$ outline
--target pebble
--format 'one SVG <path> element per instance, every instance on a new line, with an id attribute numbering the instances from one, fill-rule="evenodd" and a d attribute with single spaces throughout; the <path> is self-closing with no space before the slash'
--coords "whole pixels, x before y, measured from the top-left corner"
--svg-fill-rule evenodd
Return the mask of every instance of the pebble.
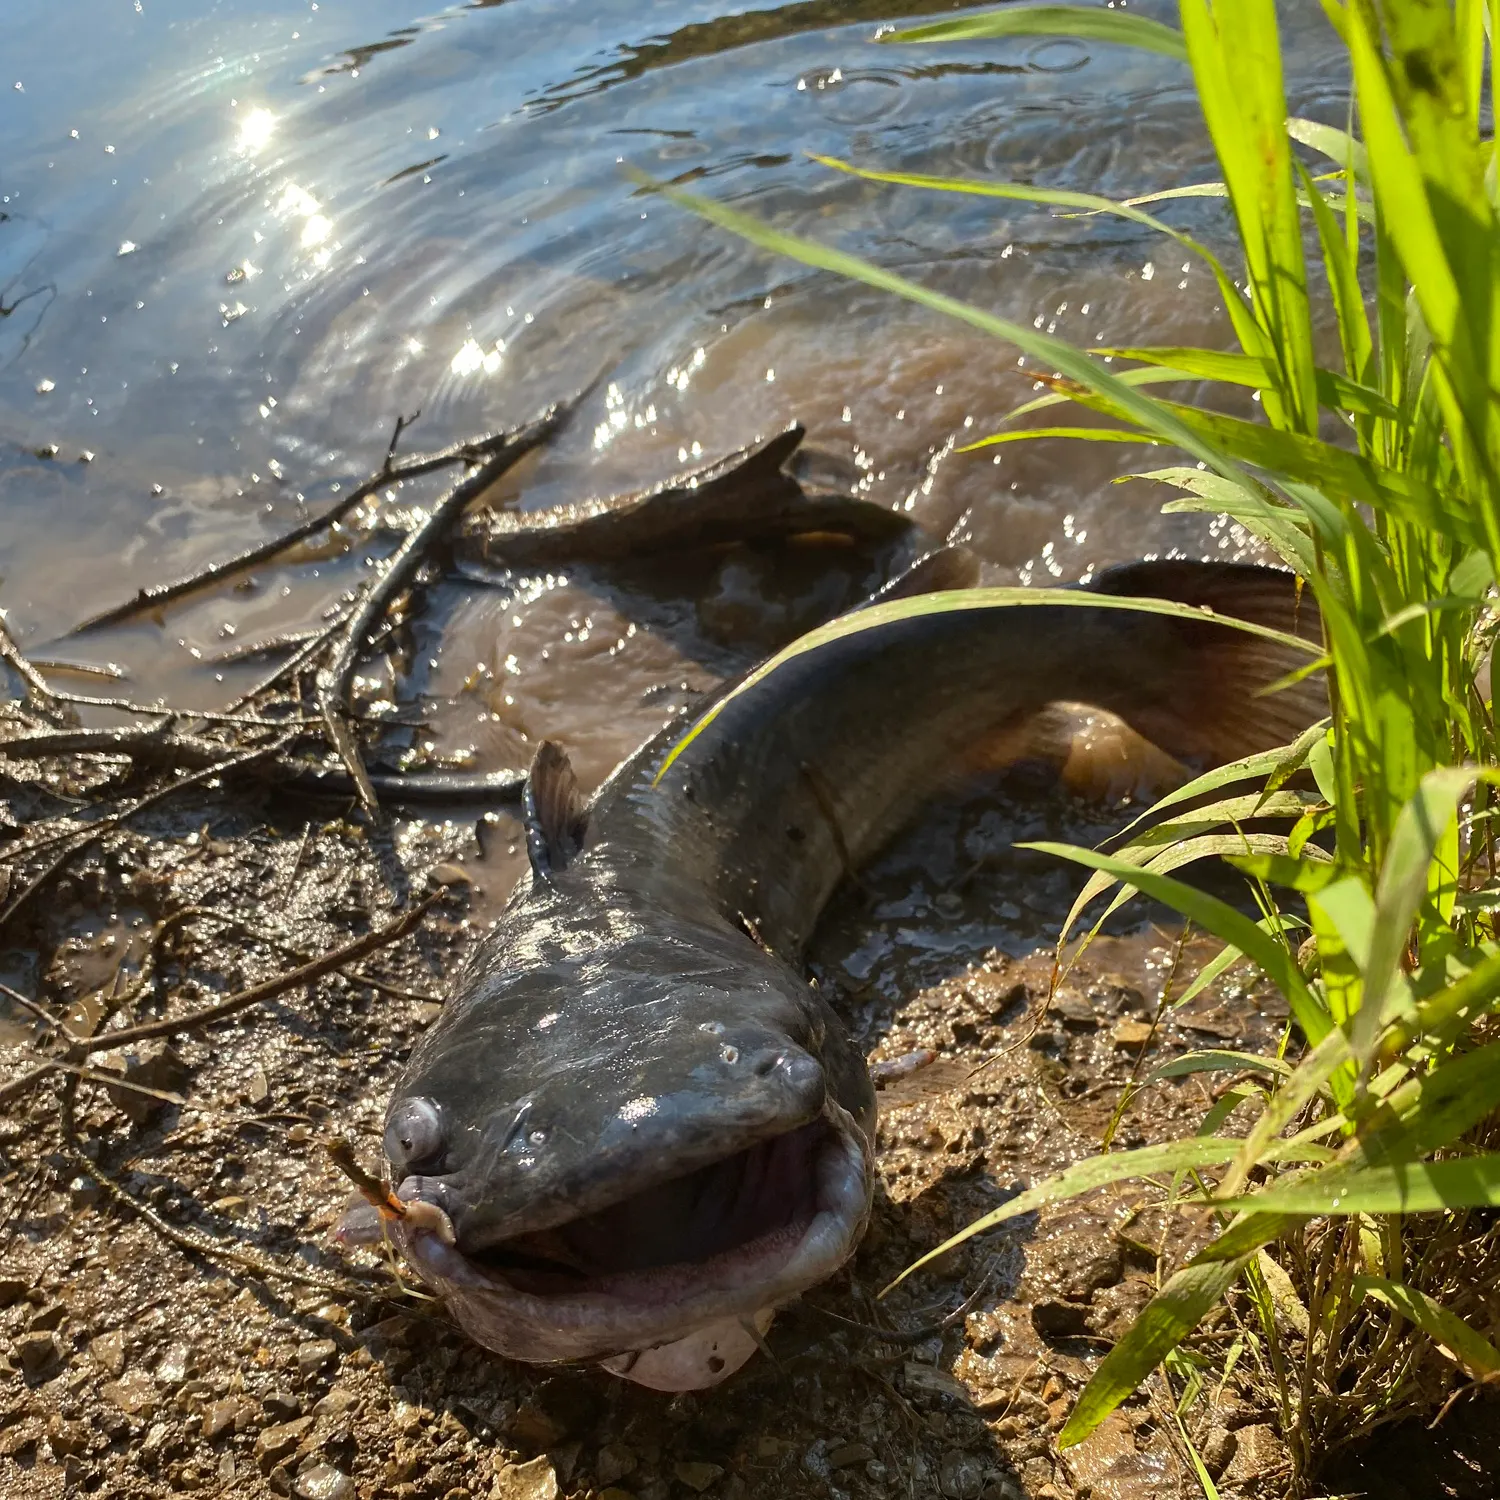
<path id="1" fill-rule="evenodd" d="M 255 1447 L 256 1456 L 264 1472 L 268 1470 L 293 1451 L 313 1426 L 315 1419 L 309 1415 L 263 1429 L 258 1438 Z"/>
<path id="2" fill-rule="evenodd" d="M 302 1500 L 355 1500 L 356 1488 L 351 1478 L 336 1467 L 325 1463 L 321 1463 L 299 1474 L 294 1487 L 294 1493 Z"/>
<path id="3" fill-rule="evenodd" d="M 937 1483 L 942 1494 L 952 1500 L 977 1500 L 985 1483 L 986 1470 L 980 1459 L 974 1455 L 951 1449 L 941 1458 Z"/>
<path id="4" fill-rule="evenodd" d="M 868 1461 L 875 1457 L 874 1451 L 866 1444 L 857 1442 L 841 1445 L 830 1450 L 827 1455 L 827 1462 L 830 1469 L 837 1469 Z"/>
<path id="5" fill-rule="evenodd" d="M 559 1493 L 558 1481 L 550 1460 L 544 1455 L 527 1463 L 516 1465 L 507 1464 L 498 1469 L 490 1500 L 557 1500 Z"/>
<path id="6" fill-rule="evenodd" d="M 1154 1028 L 1149 1022 L 1126 1018 L 1118 1022 L 1112 1032 L 1113 1043 L 1116 1048 L 1125 1050 L 1136 1049 L 1144 1045 L 1152 1036 Z"/>
<path id="7" fill-rule="evenodd" d="M 38 1383 L 60 1371 L 63 1361 L 63 1352 L 57 1336 L 50 1332 L 37 1332 L 24 1335 L 15 1342 L 14 1350 L 27 1381 Z"/>
<path id="8" fill-rule="evenodd" d="M 1204 1464 L 1213 1476 L 1220 1476 L 1235 1456 L 1238 1443 L 1235 1433 L 1221 1426 L 1211 1429 L 1202 1442 L 1200 1450 Z"/>
<path id="9" fill-rule="evenodd" d="M 143 1371 L 137 1370 L 125 1374 L 121 1379 L 105 1384 L 101 1390 L 101 1395 L 129 1417 L 143 1420 L 150 1418 L 158 1406 L 160 1397 L 156 1383 Z"/>
<path id="10" fill-rule="evenodd" d="M 607 1488 L 636 1469 L 638 1465 L 638 1459 L 633 1449 L 624 1444 L 605 1444 L 599 1451 L 595 1466 L 597 1480 L 601 1488 Z"/>
<path id="11" fill-rule="evenodd" d="M 293 1392 L 280 1388 L 263 1397 L 263 1405 L 267 1415 L 277 1422 L 289 1421 L 303 1414 L 302 1400 Z"/>
<path id="12" fill-rule="evenodd" d="M 237 1431 L 247 1425 L 252 1409 L 249 1404 L 239 1397 L 229 1397 L 210 1404 L 202 1415 L 201 1434 L 205 1441 L 212 1442 L 232 1428 Z"/>
<path id="13" fill-rule="evenodd" d="M 296 1353 L 296 1362 L 303 1375 L 315 1374 L 337 1358 L 339 1346 L 331 1339 L 327 1338 L 303 1342 L 298 1347 Z"/>
<path id="14" fill-rule="evenodd" d="M 704 1462 L 679 1462 L 674 1467 L 675 1476 L 685 1485 L 697 1493 L 703 1493 L 724 1474 L 724 1470 L 720 1465 Z"/>
<path id="15" fill-rule="evenodd" d="M 181 1385 L 187 1377 L 192 1363 L 192 1352 L 187 1344 L 177 1343 L 169 1346 L 157 1366 L 155 1374 L 157 1380 L 165 1385 L 174 1386 Z"/>
<path id="16" fill-rule="evenodd" d="M 314 1416 L 325 1417 L 337 1417 L 357 1404 L 358 1398 L 352 1391 L 334 1388 L 316 1403 L 313 1409 Z"/>
<path id="17" fill-rule="evenodd" d="M 90 1354 L 106 1373 L 117 1379 L 124 1371 L 126 1360 L 126 1344 L 123 1330 L 115 1330 L 95 1337 L 90 1344 Z"/>
<path id="18" fill-rule="evenodd" d="M 29 1332 L 51 1332 L 57 1330 L 67 1318 L 68 1312 L 67 1306 L 59 1301 L 37 1309 L 28 1320 L 27 1327 Z"/>
<path id="19" fill-rule="evenodd" d="M 1062 1022 L 1065 1028 L 1076 1031 L 1095 1030 L 1099 1024 L 1099 1017 L 1093 1003 L 1076 989 L 1060 989 L 1054 996 L 1049 1008 Z"/>

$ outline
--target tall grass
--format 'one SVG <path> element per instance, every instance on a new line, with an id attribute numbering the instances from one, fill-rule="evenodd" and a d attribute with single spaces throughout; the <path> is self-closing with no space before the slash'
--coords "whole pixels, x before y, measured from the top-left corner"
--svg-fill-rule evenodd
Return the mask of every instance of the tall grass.
<path id="1" fill-rule="evenodd" d="M 1012 342 L 1053 372 L 1050 393 L 1021 412 L 1073 403 L 1106 418 L 1105 439 L 1170 443 L 1194 461 L 1149 474 L 1177 494 L 1164 508 L 1231 515 L 1303 576 L 1321 608 L 1332 718 L 1289 748 L 1217 770 L 1173 794 L 1162 811 L 1194 799 L 1192 817 L 1132 837 L 1109 853 L 1039 844 L 1092 870 L 1068 928 L 1097 897 L 1142 892 L 1177 908 L 1226 943 L 1183 998 L 1244 961 L 1284 993 L 1293 1021 L 1278 1059 L 1205 1054 L 1174 1060 L 1173 1074 L 1235 1066 L 1253 1078 L 1221 1098 L 1194 1139 L 1107 1153 L 1033 1189 L 965 1229 L 960 1240 L 1039 1206 L 1127 1178 L 1165 1184 L 1165 1201 L 1213 1225 L 1206 1245 L 1170 1275 L 1085 1388 L 1060 1437 L 1076 1444 L 1162 1364 L 1184 1400 L 1202 1387 L 1192 1332 L 1216 1308 L 1243 1320 L 1234 1351 L 1276 1397 L 1300 1484 L 1323 1454 L 1378 1422 L 1436 1404 L 1460 1380 L 1500 1382 L 1500 1307 L 1483 1289 L 1500 1281 L 1500 1245 L 1485 1208 L 1500 1205 L 1500 887 L 1493 870 L 1497 732 L 1481 674 L 1496 627 L 1491 603 L 1500 555 L 1500 260 L 1490 51 L 1500 0 L 1321 0 L 1349 55 L 1353 82 L 1349 131 L 1288 116 L 1274 0 L 1180 0 L 1180 29 L 1102 6 L 1017 6 L 887 36 L 895 45 L 1051 33 L 1149 48 L 1190 65 L 1223 178 L 1198 194 L 1221 195 L 1237 227 L 1242 264 L 1229 267 L 1145 207 L 1014 183 L 916 177 L 833 161 L 830 167 L 905 188 L 1016 199 L 1130 219 L 1188 246 L 1217 276 L 1237 350 L 1140 345 L 1084 352 L 828 247 L 772 231 L 719 203 L 684 198 L 696 211 L 767 247 L 911 298 Z M 1207 856 L 1226 857 L 1252 881 L 1259 921 L 1175 878 L 1173 868 Z M 1173 400 L 1158 388 L 1190 380 L 1256 392 L 1263 422 Z M 1315 284 L 1325 284 L 1340 342 L 1336 367 L 1318 363 Z M 1239 827 L 1249 813 L 1289 815 L 1286 833 L 1250 843 Z M 1075 426 L 998 431 L 974 446 L 1079 432 Z M 1288 794 L 1296 773 L 1316 789 Z"/>

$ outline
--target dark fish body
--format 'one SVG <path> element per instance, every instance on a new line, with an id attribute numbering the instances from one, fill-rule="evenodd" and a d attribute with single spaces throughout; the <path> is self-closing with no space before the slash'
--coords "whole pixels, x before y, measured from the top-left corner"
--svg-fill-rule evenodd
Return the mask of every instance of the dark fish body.
<path id="1" fill-rule="evenodd" d="M 875 1097 L 863 1057 L 799 963 L 820 911 L 842 877 L 879 848 L 953 771 L 1006 760 L 1034 717 L 1060 698 L 1107 708 L 1178 759 L 1208 764 L 1285 742 L 1326 710 L 1315 682 L 1260 699 L 1253 694 L 1305 660 L 1284 644 L 1213 622 L 1088 604 L 984 606 L 982 592 L 929 595 L 920 614 L 900 602 L 875 604 L 856 633 L 830 626 L 724 695 L 690 730 L 661 735 L 625 762 L 586 806 L 559 751 L 543 747 L 526 794 L 532 867 L 409 1064 L 389 1111 L 386 1144 L 399 1197 L 417 1208 L 389 1226 L 399 1246 L 476 1340 L 518 1360 L 591 1359 L 662 1390 L 710 1386 L 751 1356 L 775 1308 L 829 1275 L 854 1251 L 869 1211 Z M 1289 573 L 1231 565 L 1157 563 L 1115 569 L 1087 592 L 1164 597 L 1306 635 L 1318 625 Z"/>
<path id="2" fill-rule="evenodd" d="M 684 472 L 641 491 L 537 511 L 501 511 L 469 523 L 468 540 L 489 561 L 515 566 L 604 561 L 728 544 L 773 540 L 809 533 L 838 534 L 877 545 L 919 538 L 920 534 L 907 515 L 880 504 L 800 479 L 793 471 L 805 431 L 796 424 L 771 439 Z"/>

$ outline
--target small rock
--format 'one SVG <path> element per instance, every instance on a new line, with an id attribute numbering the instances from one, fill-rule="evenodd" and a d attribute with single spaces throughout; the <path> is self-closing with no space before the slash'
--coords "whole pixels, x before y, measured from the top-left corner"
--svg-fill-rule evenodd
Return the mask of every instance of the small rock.
<path id="1" fill-rule="evenodd" d="M 105 1384 L 101 1389 L 101 1395 L 126 1415 L 136 1420 L 147 1420 L 156 1411 L 160 1398 L 156 1384 L 146 1372 L 137 1370 L 126 1374 L 119 1380 Z"/>
<path id="2" fill-rule="evenodd" d="M 277 1463 L 272 1467 L 266 1477 L 267 1487 L 275 1494 L 281 1496 L 290 1496 L 292 1492 L 292 1478 L 290 1472 L 285 1465 Z"/>
<path id="3" fill-rule="evenodd" d="M 155 1378 L 162 1384 L 174 1387 L 181 1385 L 187 1379 L 192 1363 L 192 1350 L 184 1343 L 175 1343 L 168 1347 L 158 1364 L 155 1373 Z"/>
<path id="4" fill-rule="evenodd" d="M 1213 1477 L 1220 1477 L 1234 1457 L 1238 1445 L 1236 1434 L 1223 1427 L 1212 1428 L 1202 1442 L 1200 1451 L 1205 1466 Z"/>
<path id="5" fill-rule="evenodd" d="M 335 1387 L 316 1403 L 313 1409 L 313 1415 L 320 1417 L 335 1417 L 341 1415 L 352 1407 L 357 1404 L 358 1398 L 353 1392 Z"/>
<path id="6" fill-rule="evenodd" d="M 311 1416 L 306 1416 L 266 1428 L 260 1433 L 255 1446 L 255 1454 L 263 1472 L 268 1472 L 294 1450 L 314 1424 L 315 1419 Z"/>
<path id="7" fill-rule="evenodd" d="M 518 1445 L 524 1448 L 546 1449 L 558 1446 L 567 1434 L 567 1426 L 562 1420 L 548 1412 L 535 1402 L 529 1401 L 521 1406 L 507 1425 L 509 1434 Z"/>
<path id="8" fill-rule="evenodd" d="M 1066 988 L 1059 990 L 1053 997 L 1049 1010 L 1060 1019 L 1067 1029 L 1077 1031 L 1088 1031 L 1096 1029 L 1099 1024 L 1099 1017 L 1093 1003 L 1077 990 Z"/>
<path id="9" fill-rule="evenodd" d="M 1089 1309 L 1086 1305 L 1068 1302 L 1058 1299 L 1049 1299 L 1035 1303 L 1031 1310 L 1031 1321 L 1036 1332 L 1047 1338 L 1063 1338 L 1077 1336 L 1086 1332 Z"/>
<path id="10" fill-rule="evenodd" d="M 71 1180 L 68 1187 L 70 1205 L 74 1210 L 79 1212 L 96 1206 L 102 1196 L 103 1190 L 96 1178 L 80 1174 Z"/>
<path id="11" fill-rule="evenodd" d="M 55 1456 L 62 1458 L 83 1454 L 89 1446 L 90 1434 L 84 1423 L 66 1421 L 58 1414 L 54 1414 L 48 1424 L 47 1435 L 49 1444 Z"/>
<path id="12" fill-rule="evenodd" d="M 988 1483 L 981 1493 L 980 1500 L 1025 1500 L 1024 1493 L 1018 1481 L 1011 1475 Z"/>
<path id="13" fill-rule="evenodd" d="M 985 1467 L 981 1460 L 974 1455 L 955 1450 L 951 1450 L 944 1454 L 939 1466 L 938 1484 L 942 1494 L 952 1500 L 978 1500 L 985 1481 Z"/>
<path id="14" fill-rule="evenodd" d="M 674 1467 L 675 1476 L 684 1484 L 697 1493 L 703 1493 L 723 1475 L 725 1471 L 720 1465 L 704 1462 L 679 1462 Z"/>
<path id="15" fill-rule="evenodd" d="M 34 1384 L 43 1382 L 59 1372 L 63 1363 L 63 1349 L 56 1335 L 50 1332 L 37 1332 L 24 1335 L 15 1342 L 14 1351 L 27 1381 Z"/>
<path id="16" fill-rule="evenodd" d="M 904 1380 L 908 1393 L 923 1393 L 948 1397 L 961 1402 L 968 1403 L 968 1391 L 961 1382 L 949 1373 L 915 1361 L 907 1361 L 903 1367 Z"/>
<path id="17" fill-rule="evenodd" d="M 1288 1450 L 1274 1428 L 1266 1423 L 1241 1427 L 1235 1435 L 1236 1443 L 1235 1451 L 1222 1476 L 1226 1487 L 1237 1486 L 1249 1494 L 1258 1493 L 1278 1494 L 1284 1492 L 1284 1481 L 1289 1464 Z"/>
<path id="18" fill-rule="evenodd" d="M 119 1074 L 127 1081 L 147 1088 L 170 1093 L 179 1093 L 186 1085 L 190 1076 L 188 1065 L 168 1042 L 145 1042 L 129 1051 L 115 1050 L 98 1054 L 92 1059 L 93 1067 Z M 166 1107 L 167 1103 L 136 1091 L 105 1087 L 115 1106 L 136 1124 L 143 1124 Z"/>
<path id="19" fill-rule="evenodd" d="M 124 1371 L 126 1359 L 125 1336 L 123 1330 L 115 1330 L 95 1337 L 90 1344 L 90 1355 L 110 1377 L 117 1379 Z"/>
<path id="20" fill-rule="evenodd" d="M 40 1434 L 40 1430 L 36 1423 L 21 1423 L 9 1427 L 0 1433 L 0 1458 L 19 1460 L 23 1460 L 26 1454 L 36 1447 Z"/>
<path id="21" fill-rule="evenodd" d="M 557 1500 L 559 1489 L 557 1478 L 549 1459 L 544 1455 L 526 1463 L 517 1465 L 505 1464 L 498 1468 L 490 1500 Z"/>
<path id="22" fill-rule="evenodd" d="M 28 1318 L 27 1327 L 29 1332 L 51 1332 L 57 1330 L 67 1318 L 68 1312 L 67 1306 L 59 1301 L 40 1308 Z"/>
<path id="23" fill-rule="evenodd" d="M 1050 1459 L 1038 1456 L 1027 1460 L 1023 1466 L 1021 1476 L 1025 1491 L 1034 1496 L 1045 1486 L 1051 1486 L 1053 1479 L 1053 1465 Z"/>
<path id="24" fill-rule="evenodd" d="M 336 1467 L 325 1463 L 320 1463 L 298 1475 L 293 1492 L 302 1500 L 354 1500 L 356 1488 L 351 1478 Z"/>
<path id="25" fill-rule="evenodd" d="M 847 1443 L 829 1450 L 826 1456 L 827 1465 L 832 1471 L 858 1463 L 867 1462 L 875 1457 L 875 1453 L 868 1445 L 861 1443 Z"/>
<path id="26" fill-rule="evenodd" d="M 27 1293 L 29 1286 L 27 1282 L 17 1278 L 7 1277 L 0 1279 L 0 1309 L 9 1308 L 22 1299 Z"/>
<path id="27" fill-rule="evenodd" d="M 1112 1032 L 1113 1045 L 1118 1049 L 1127 1050 L 1138 1049 L 1146 1044 L 1152 1036 L 1154 1028 L 1149 1022 L 1126 1018 L 1118 1021 Z"/>
<path id="28" fill-rule="evenodd" d="M 233 1396 L 211 1403 L 204 1411 L 201 1424 L 201 1435 L 205 1441 L 212 1442 L 230 1430 L 241 1431 L 248 1423 L 252 1408 L 242 1398 Z"/>
<path id="29" fill-rule="evenodd" d="M 599 1450 L 595 1466 L 596 1477 L 601 1488 L 607 1488 L 636 1469 L 639 1463 L 635 1451 L 625 1444 L 607 1444 Z"/>
<path id="30" fill-rule="evenodd" d="M 296 1353 L 296 1362 L 301 1373 L 305 1376 L 313 1375 L 335 1360 L 338 1354 L 338 1345 L 331 1339 L 309 1340 L 298 1345 Z"/>
<path id="31" fill-rule="evenodd" d="M 246 1092 L 250 1103 L 257 1106 L 265 1104 L 269 1098 L 271 1090 L 270 1082 L 267 1075 L 263 1069 L 256 1069 L 252 1075 Z"/>
<path id="32" fill-rule="evenodd" d="M 280 1388 L 263 1397 L 263 1404 L 266 1414 L 276 1422 L 287 1422 L 302 1415 L 303 1409 L 301 1398 L 292 1392 Z"/>

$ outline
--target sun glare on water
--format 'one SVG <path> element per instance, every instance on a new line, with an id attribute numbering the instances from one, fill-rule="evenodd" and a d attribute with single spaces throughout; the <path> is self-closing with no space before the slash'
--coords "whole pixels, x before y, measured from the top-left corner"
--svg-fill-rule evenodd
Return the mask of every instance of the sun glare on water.
<path id="1" fill-rule="evenodd" d="M 236 149 L 243 155 L 253 156 L 268 143 L 275 130 L 277 118 L 271 111 L 262 107 L 254 107 L 245 112 L 241 119 Z"/>

